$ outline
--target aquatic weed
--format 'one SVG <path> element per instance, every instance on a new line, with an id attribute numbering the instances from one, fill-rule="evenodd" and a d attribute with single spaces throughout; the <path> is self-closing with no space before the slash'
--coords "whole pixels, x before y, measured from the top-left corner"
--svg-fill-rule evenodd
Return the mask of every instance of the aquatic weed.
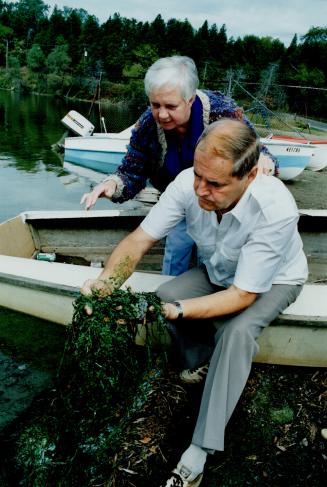
<path id="1" fill-rule="evenodd" d="M 43 436 L 38 442 L 31 426 L 26 427 L 19 439 L 18 463 L 26 479 L 33 479 L 34 483 L 25 485 L 50 484 L 55 478 L 59 486 L 62 479 L 69 478 L 70 484 L 92 485 L 125 475 L 117 464 L 118 458 L 121 466 L 125 461 L 125 454 L 121 455 L 122 446 L 127 439 L 126 434 L 135 419 L 160 392 L 160 387 L 169 389 L 164 379 L 166 364 L 165 351 L 160 347 L 155 350 L 153 337 L 166 332 L 160 299 L 153 293 L 133 293 L 130 289 L 124 290 L 116 289 L 107 297 L 95 291 L 92 296 L 79 296 L 74 304 L 74 313 L 64 354 L 58 375 L 57 393 L 47 414 L 55 416 L 56 430 L 49 434 L 49 444 L 54 445 L 49 461 L 39 467 L 39 450 L 43 443 Z M 140 444 L 138 438 L 134 443 L 137 447 L 132 457 L 140 470 L 147 470 L 147 453 L 141 453 L 151 447 L 149 455 L 154 455 L 155 445 Z M 135 338 L 141 326 L 145 330 L 146 344 L 142 347 L 135 345 Z M 159 442 L 163 435 L 161 424 L 158 439 L 153 426 L 151 436 L 154 442 Z M 36 428 L 43 424 L 45 416 L 32 420 Z M 172 397 L 161 408 L 171 410 Z M 92 307 L 92 315 L 85 313 L 85 305 Z M 176 389 L 175 398 L 182 397 L 182 392 Z M 30 434 L 35 438 L 31 443 L 28 439 Z M 119 480 L 121 487 L 125 481 Z"/>

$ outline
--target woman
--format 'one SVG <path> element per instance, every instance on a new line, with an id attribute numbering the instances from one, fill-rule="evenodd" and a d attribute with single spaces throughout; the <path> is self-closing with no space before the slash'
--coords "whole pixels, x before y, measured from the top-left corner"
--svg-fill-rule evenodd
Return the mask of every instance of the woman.
<path id="1" fill-rule="evenodd" d="M 120 203 L 131 199 L 146 186 L 148 180 L 158 191 L 164 191 L 169 183 L 184 169 L 192 166 L 196 143 L 202 132 L 208 125 L 222 117 L 242 119 L 247 125 L 251 125 L 244 115 L 242 109 L 230 98 L 219 92 L 197 89 L 199 84 L 197 69 L 193 60 L 185 56 L 172 56 L 157 60 L 147 71 L 144 81 L 145 91 L 149 99 L 150 107 L 141 116 L 135 125 L 126 154 L 116 172 L 110 175 L 91 192 L 83 195 L 81 202 L 88 210 L 94 205 L 99 197 L 105 197 Z M 162 273 L 176 276 L 188 270 L 193 246 L 193 241 L 186 232 L 184 220 L 167 237 Z M 262 148 L 260 164 L 266 173 L 275 173 L 275 161 L 266 148 Z"/>

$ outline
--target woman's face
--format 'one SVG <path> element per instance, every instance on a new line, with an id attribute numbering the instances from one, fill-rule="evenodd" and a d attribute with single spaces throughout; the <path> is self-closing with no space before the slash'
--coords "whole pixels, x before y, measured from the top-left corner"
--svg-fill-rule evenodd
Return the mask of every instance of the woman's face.
<path id="1" fill-rule="evenodd" d="M 191 107 L 195 97 L 193 97 L 187 101 L 183 99 L 178 88 L 174 88 L 167 86 L 165 86 L 159 89 L 151 91 L 149 98 L 152 112 L 154 118 L 164 130 L 182 129 L 186 129 L 191 113 Z"/>

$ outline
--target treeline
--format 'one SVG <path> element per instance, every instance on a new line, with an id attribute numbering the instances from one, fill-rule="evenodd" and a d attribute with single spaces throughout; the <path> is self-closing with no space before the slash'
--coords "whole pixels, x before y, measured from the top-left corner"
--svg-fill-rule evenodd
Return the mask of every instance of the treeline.
<path id="1" fill-rule="evenodd" d="M 101 96 L 115 100 L 122 99 L 144 103 L 142 80 L 148 66 L 159 57 L 180 54 L 192 56 L 198 67 L 202 87 L 227 90 L 236 98 L 244 95 L 243 87 L 255 94 L 273 109 L 287 109 L 297 113 L 325 117 L 327 106 L 326 82 L 327 76 L 327 28 L 313 27 L 300 39 L 295 35 L 288 48 L 278 39 L 250 35 L 235 39 L 227 36 L 226 26 L 209 25 L 206 20 L 199 29 L 194 29 L 188 20 L 181 21 L 173 18 L 165 22 L 159 14 L 152 22 L 144 22 L 122 17 L 117 12 L 101 25 L 98 19 L 83 9 L 55 8 L 50 15 L 48 6 L 41 0 L 19 0 L 15 3 L 0 0 L 0 83 L 2 87 L 82 97 L 93 97 L 101 77 Z M 304 86 L 309 88 L 297 89 L 292 86 Z"/>

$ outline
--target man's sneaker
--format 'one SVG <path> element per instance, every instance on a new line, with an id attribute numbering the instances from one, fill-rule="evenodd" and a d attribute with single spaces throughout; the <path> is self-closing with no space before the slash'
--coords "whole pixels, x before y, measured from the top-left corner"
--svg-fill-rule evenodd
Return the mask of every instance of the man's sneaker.
<path id="1" fill-rule="evenodd" d="M 184 369 L 180 374 L 180 379 L 185 383 L 192 384 L 196 384 L 202 382 L 205 378 L 208 372 L 209 364 L 207 363 L 208 364 L 191 369 Z"/>
<path id="2" fill-rule="evenodd" d="M 203 475 L 202 473 L 192 480 L 187 480 L 191 477 L 191 472 L 185 467 L 181 467 L 183 468 L 178 468 L 174 469 L 171 475 L 164 486 L 165 487 L 198 487 L 202 481 Z"/>

